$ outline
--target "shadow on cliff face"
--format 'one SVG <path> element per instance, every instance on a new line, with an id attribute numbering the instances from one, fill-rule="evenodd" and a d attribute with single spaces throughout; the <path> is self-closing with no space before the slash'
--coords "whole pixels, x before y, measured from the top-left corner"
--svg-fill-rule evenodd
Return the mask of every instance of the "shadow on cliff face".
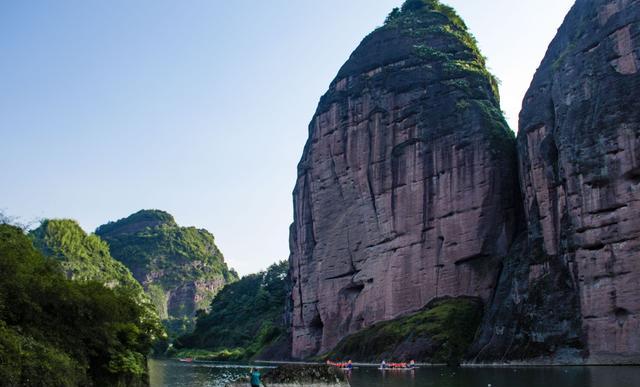
<path id="1" fill-rule="evenodd" d="M 467 360 L 474 362 L 506 362 L 517 359 L 522 361 L 545 358 L 556 363 L 571 363 L 580 362 L 584 355 L 584 348 L 577 290 L 567 266 L 555 257 L 544 254 L 540 240 L 532 242 L 524 232 L 513 246 L 510 255 L 504 259 L 501 273 L 492 302 L 488 306 L 481 326 L 467 356 Z"/>
<path id="2" fill-rule="evenodd" d="M 499 272 L 490 301 L 486 304 L 482 321 L 470 346 L 464 356 L 465 361 L 477 363 L 520 361 L 534 361 L 561 363 L 580 363 L 586 354 L 580 315 L 580 305 L 575 275 L 561 258 L 547 254 L 544 248 L 544 239 L 541 224 L 537 218 L 527 219 L 527 213 L 537 213 L 537 202 L 526 212 L 520 184 L 516 180 L 514 196 L 517 235 L 506 256 L 502 258 Z M 556 173 L 551 178 L 557 178 L 557 147 L 548 141 L 540 145 L 554 164 Z M 518 170 L 518 161 L 514 160 L 513 169 Z M 514 143 L 513 152 L 517 155 L 517 147 Z"/>
<path id="3" fill-rule="evenodd" d="M 523 235 L 505 260 L 503 272 L 474 349 L 475 361 L 535 360 L 557 363 L 640 364 L 640 262 L 637 258 L 640 250 L 640 196 L 638 173 L 640 166 L 640 59 L 637 54 L 640 43 L 640 3 L 636 1 L 578 0 L 565 19 L 540 66 L 523 101 L 518 134 L 518 153 L 523 206 L 527 211 L 527 235 Z"/>

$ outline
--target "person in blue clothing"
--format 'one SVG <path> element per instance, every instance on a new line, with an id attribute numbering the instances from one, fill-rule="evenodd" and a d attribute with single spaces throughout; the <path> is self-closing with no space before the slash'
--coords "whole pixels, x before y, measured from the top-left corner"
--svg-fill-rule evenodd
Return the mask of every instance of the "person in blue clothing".
<path id="1" fill-rule="evenodd" d="M 260 372 L 256 369 L 253 369 L 252 367 L 250 377 L 250 381 L 251 387 L 259 387 L 261 386 L 261 382 L 260 378 L 261 376 Z"/>

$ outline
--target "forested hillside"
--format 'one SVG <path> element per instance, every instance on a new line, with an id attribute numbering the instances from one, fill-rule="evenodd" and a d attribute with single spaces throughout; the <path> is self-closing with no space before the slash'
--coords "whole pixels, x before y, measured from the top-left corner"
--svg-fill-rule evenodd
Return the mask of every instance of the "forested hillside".
<path id="1" fill-rule="evenodd" d="M 180 227 L 171 215 L 166 212 L 158 210 L 142 210 L 123 219 L 100 226 L 96 231 L 97 235 L 107 242 L 112 255 L 130 269 L 134 276 L 142 285 L 154 304 L 170 333 L 175 336 L 192 329 L 196 310 L 207 308 L 216 293 L 226 284 L 237 280 L 237 273 L 227 267 L 221 252 L 215 243 L 214 236 L 206 230 L 193 227 Z"/>
<path id="2" fill-rule="evenodd" d="M 59 261 L 67 277 L 74 280 L 93 280 L 104 283 L 107 287 L 122 286 L 143 293 L 141 285 L 134 279 L 128 268 L 111 256 L 108 245 L 96 235 L 85 233 L 76 221 L 67 219 L 53 219 L 43 221 L 39 227 L 29 233 L 34 242 L 34 246 L 44 254 Z"/>
<path id="3" fill-rule="evenodd" d="M 272 265 L 265 271 L 245 276 L 237 282 L 225 286 L 213 300 L 209 313 L 199 312 L 195 329 L 192 333 L 179 337 L 174 346 L 183 353 L 219 360 L 230 359 L 277 358 L 281 360 L 289 357 L 288 337 L 283 320 L 287 288 L 288 263 L 284 261 Z"/>
<path id="4" fill-rule="evenodd" d="M 163 329 L 158 323 L 137 300 L 135 291 L 125 286 L 107 287 L 100 281 L 73 281 L 64 277 L 65 270 L 56 260 L 45 257 L 33 245 L 29 237 L 19 228 L 5 224 L 0 225 L 0 314 L 0 386 L 75 386 L 79 385 L 122 386 L 142 386 L 147 384 L 146 357 L 155 339 L 163 334 Z"/>

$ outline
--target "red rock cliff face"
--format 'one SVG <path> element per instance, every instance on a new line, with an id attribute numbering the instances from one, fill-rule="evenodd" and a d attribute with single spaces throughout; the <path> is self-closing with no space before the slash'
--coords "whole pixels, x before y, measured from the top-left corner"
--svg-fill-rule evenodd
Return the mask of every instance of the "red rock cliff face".
<path id="1" fill-rule="evenodd" d="M 473 361 L 521 360 L 538 362 L 607 364 L 640 363 L 640 202 L 640 112 L 638 58 L 640 43 L 640 1 L 579 0 L 571 10 L 550 46 L 524 100 L 518 136 L 520 178 L 526 215 L 527 232 L 520 236 L 505 259 L 495 294 L 471 352 Z"/>
<path id="2" fill-rule="evenodd" d="M 578 0 L 553 42 L 525 97 L 518 138 L 522 186 L 530 233 L 541 236 L 545 253 L 567 266 L 578 293 L 587 362 L 598 363 L 640 362 L 640 72 L 640 2 L 629 0 Z"/>
<path id="3" fill-rule="evenodd" d="M 518 195 L 514 140 L 501 115 L 495 89 L 495 80 L 485 70 L 484 63 L 464 25 L 451 10 L 436 3 L 409 0 L 401 12 L 393 13 L 385 25 L 365 38 L 342 68 L 321 100 L 309 128 L 309 138 L 298 168 L 298 178 L 294 193 L 294 222 L 291 228 L 292 318 L 293 357 L 302 358 L 330 350 L 342 337 L 381 320 L 387 320 L 420 308 L 436 297 L 470 295 L 488 300 L 494 288 L 501 259 L 507 252 L 515 233 L 515 199 Z"/>

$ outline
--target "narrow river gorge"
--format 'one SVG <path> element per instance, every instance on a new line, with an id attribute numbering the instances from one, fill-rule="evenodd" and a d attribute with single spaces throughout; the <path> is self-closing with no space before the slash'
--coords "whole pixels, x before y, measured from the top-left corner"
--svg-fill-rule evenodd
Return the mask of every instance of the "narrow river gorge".
<path id="1" fill-rule="evenodd" d="M 640 367 L 617 367 L 603 366 L 581 367 L 577 366 L 567 367 L 468 367 L 457 368 L 437 367 L 426 367 L 411 371 L 384 371 L 371 367 L 361 367 L 351 371 L 350 382 L 352 387 L 509 387 L 625 387 L 636 387 L 640 376 Z M 241 365 L 206 363 L 182 363 L 170 360 L 149 360 L 151 387 L 223 387 L 227 383 L 239 377 L 247 374 L 251 365 Z"/>

